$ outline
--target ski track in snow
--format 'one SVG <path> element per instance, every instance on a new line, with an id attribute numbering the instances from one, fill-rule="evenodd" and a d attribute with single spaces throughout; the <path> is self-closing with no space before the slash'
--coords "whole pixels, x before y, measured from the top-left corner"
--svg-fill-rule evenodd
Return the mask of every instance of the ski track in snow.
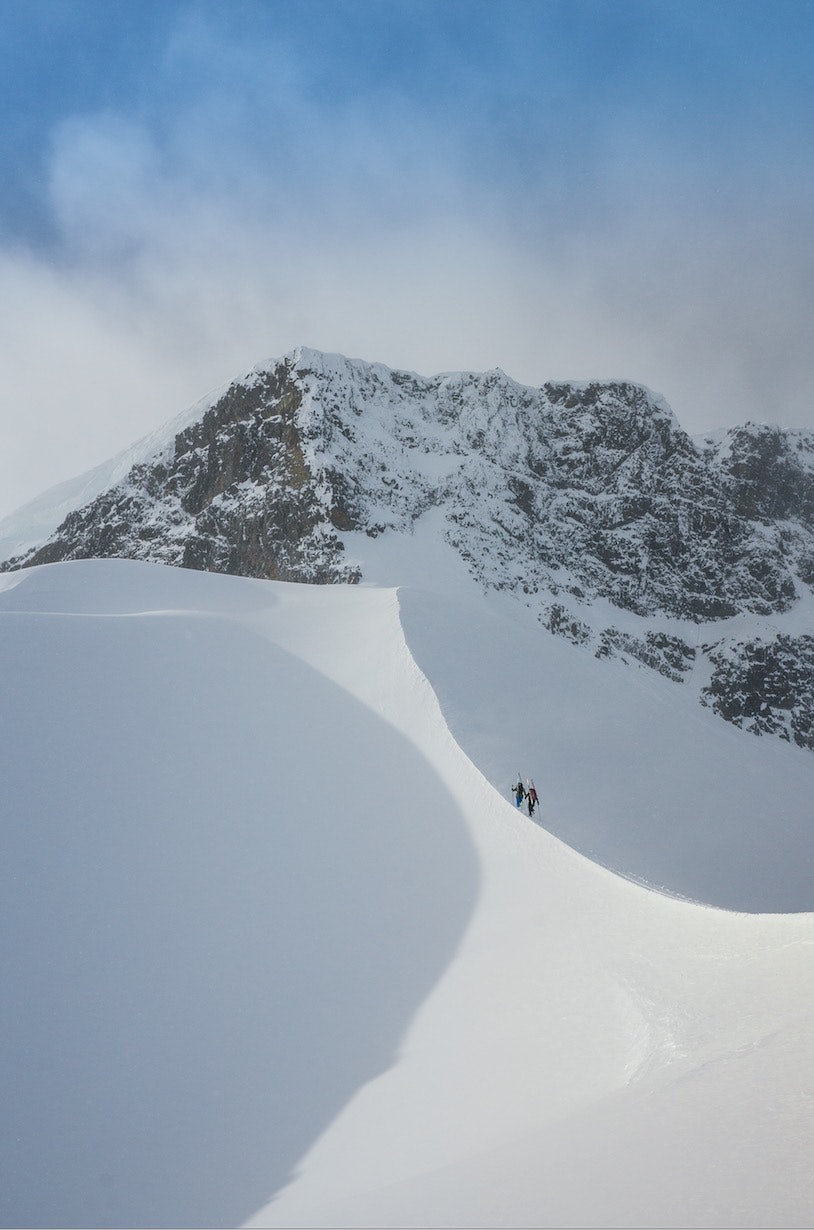
<path id="1" fill-rule="evenodd" d="M 1 578 L 0 603 L 3 841 L 3 1103 L 0 1202 L 3 1224 L 502 1225 L 808 1225 L 814 1212 L 810 1175 L 814 915 L 743 913 L 672 899 L 613 874 L 553 835 L 577 820 L 606 825 L 607 863 L 643 840 L 638 818 L 618 804 L 634 762 L 606 757 L 592 777 L 591 758 L 643 707 L 634 803 L 660 796 L 666 773 L 654 756 L 673 745 L 672 781 L 695 775 L 698 746 L 677 692 L 641 689 L 619 663 L 589 663 L 602 692 L 579 692 L 580 653 L 547 637 L 530 657 L 528 620 L 506 602 L 484 603 L 444 555 L 423 562 L 418 547 L 402 588 L 280 585 L 117 561 L 55 565 Z M 723 888 L 744 890 L 750 865 L 737 846 L 759 848 L 766 822 L 761 796 L 745 796 L 737 830 L 724 828 L 725 847 L 737 867 Z M 780 791 L 794 759 L 727 728 L 734 773 L 752 753 Z M 543 801 L 542 829 L 509 802 L 507 788 L 516 770 L 534 776 Z M 800 850 L 788 844 L 776 852 L 768 894 L 797 881 Z M 709 862 L 694 829 L 678 863 Z M 720 885 L 722 860 L 699 880 Z"/>

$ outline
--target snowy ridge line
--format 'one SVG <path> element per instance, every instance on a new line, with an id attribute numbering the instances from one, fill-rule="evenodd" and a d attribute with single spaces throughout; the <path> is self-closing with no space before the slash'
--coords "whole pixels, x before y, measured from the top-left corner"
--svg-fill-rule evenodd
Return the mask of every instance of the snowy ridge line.
<path id="1" fill-rule="evenodd" d="M 301 347 L 250 370 L 223 390 L 210 395 L 111 464 L 107 488 L 72 511 L 42 539 L 46 509 L 35 525 L 14 524 L 30 547 L 0 563 L 0 570 L 77 558 L 135 558 L 201 570 L 311 583 L 354 583 L 369 577 L 374 540 L 414 535 L 428 519 L 484 592 L 504 592 L 534 611 L 542 628 L 600 657 L 614 657 L 693 688 L 701 704 L 731 724 L 814 751 L 814 639 L 805 625 L 814 581 L 814 434 L 753 424 L 696 442 L 682 430 L 665 400 L 635 382 L 550 382 L 536 389 L 513 381 L 500 370 L 429 377 Z M 734 620 L 745 629 L 737 640 Z"/>
<path id="2" fill-rule="evenodd" d="M 457 595 L 408 588 L 401 591 L 401 617 L 408 645 L 437 695 L 452 737 L 495 789 L 505 806 L 515 811 L 507 795 L 511 775 L 533 776 L 541 800 L 536 824 L 606 870 L 673 898 L 741 914 L 808 913 L 814 905 L 810 885 L 810 798 L 814 796 L 814 762 L 780 740 L 751 739 L 697 704 L 697 690 L 676 684 L 656 673 L 625 670 L 620 662 L 600 662 L 558 637 L 541 637 L 533 616 L 461 585 Z M 455 645 L 455 667 L 448 659 L 450 645 Z"/>
<path id="3" fill-rule="evenodd" d="M 811 1220 L 809 1087 L 814 916 L 777 910 L 812 905 L 810 808 L 814 763 L 775 741 L 748 739 L 711 718 L 701 730 L 691 695 L 655 673 L 647 690 L 617 663 L 609 671 L 559 637 L 541 636 L 534 614 L 497 592 L 482 593 L 451 546 L 424 525 L 412 536 L 374 540 L 375 563 L 412 583 L 317 586 L 258 581 L 128 560 L 82 560 L 29 568 L 0 590 L 0 612 L 17 614 L 14 635 L 0 638 L 4 858 L 0 862 L 0 925 L 17 939 L 3 954 L 0 1019 L 7 1069 L 0 1129 L 0 1206 L 7 1225 L 737 1225 L 807 1225 Z M 498 790 L 518 768 L 530 771 L 559 832 L 542 832 Z M 633 877 L 659 881 L 717 904 L 735 899 L 769 913 L 708 909 L 640 886 Z M 628 879 L 578 852 L 603 846 L 601 856 L 631 872 Z M 80 612 L 130 614 L 126 620 L 67 618 Z M 144 617 L 143 610 L 173 611 L 175 620 Z"/>
<path id="4" fill-rule="evenodd" d="M 585 861 L 605 871 L 610 875 L 620 878 L 657 895 L 698 908 L 718 910 L 728 913 L 749 913 L 749 911 L 731 910 L 724 906 L 718 906 L 681 893 L 630 872 L 618 869 L 603 862 L 601 856 L 594 850 L 586 849 L 580 853 Z M 529 817 L 523 808 L 515 808 L 509 800 L 506 805 L 512 808 L 523 819 L 557 840 L 556 827 L 556 818 L 550 819 L 548 825 L 543 822 L 542 816 L 536 815 Z M 753 911 L 764 915 L 766 911 Z M 535 810 L 540 811 L 539 805 Z"/>
<path id="5" fill-rule="evenodd" d="M 728 913 L 748 913 L 744 911 L 732 911 L 723 906 L 719 906 L 705 902 L 673 890 L 666 886 L 655 883 L 635 874 L 612 868 L 608 868 L 608 870 L 626 880 L 658 895 L 699 908 L 724 911 Z M 765 914 L 764 910 L 759 912 L 761 916 Z"/>
<path id="6" fill-rule="evenodd" d="M 169 421 L 143 436 L 110 459 L 76 477 L 55 485 L 0 520 L 0 560 L 25 553 L 45 540 L 70 513 L 89 504 L 110 487 L 124 482 L 133 468 L 149 459 L 166 455 L 173 444 L 176 435 L 203 416 L 228 390 L 230 382 L 213 389 Z"/>

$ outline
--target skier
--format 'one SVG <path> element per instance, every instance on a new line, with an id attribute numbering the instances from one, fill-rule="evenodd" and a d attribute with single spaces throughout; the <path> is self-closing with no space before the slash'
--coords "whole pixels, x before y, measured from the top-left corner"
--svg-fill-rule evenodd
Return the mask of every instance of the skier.
<path id="1" fill-rule="evenodd" d="M 533 779 L 528 779 L 527 786 L 527 795 L 529 807 L 529 815 L 531 816 L 539 801 Z"/>
<path id="2" fill-rule="evenodd" d="M 513 788 L 515 796 L 516 806 L 519 809 L 526 795 L 526 792 L 522 780 L 522 776 L 518 774 L 517 784 Z"/>

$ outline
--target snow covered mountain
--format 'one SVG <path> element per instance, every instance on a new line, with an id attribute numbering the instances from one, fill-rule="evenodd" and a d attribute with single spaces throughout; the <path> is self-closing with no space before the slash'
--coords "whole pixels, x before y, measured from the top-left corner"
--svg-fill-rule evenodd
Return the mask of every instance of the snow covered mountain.
<path id="1" fill-rule="evenodd" d="M 0 1091 L 0 1224 L 8 1226 L 810 1225 L 814 908 L 812 701 L 812 438 L 755 426 L 694 443 L 654 395 L 629 384 L 521 388 L 500 372 L 427 378 L 301 350 L 245 376 L 106 465 L 44 496 L 0 526 L 7 561 L 0 571 Z M 533 818 L 515 808 L 508 787 L 518 772 L 535 778 L 542 804 Z"/>
<path id="2" fill-rule="evenodd" d="M 686 435 L 663 400 L 631 383 L 549 384 L 539 389 L 519 385 L 500 371 L 424 376 L 300 348 L 250 372 L 95 474 L 59 491 L 50 523 L 46 499 L 0 526 L 6 569 L 61 560 L 121 557 L 270 579 L 329 583 L 364 579 L 371 538 L 409 535 L 428 518 L 485 590 L 508 591 L 535 612 L 542 626 L 600 656 L 614 655 L 651 668 L 694 689 L 700 701 L 729 722 L 814 749 L 814 643 L 809 615 L 814 579 L 814 433 L 748 425 L 699 442 Z"/>

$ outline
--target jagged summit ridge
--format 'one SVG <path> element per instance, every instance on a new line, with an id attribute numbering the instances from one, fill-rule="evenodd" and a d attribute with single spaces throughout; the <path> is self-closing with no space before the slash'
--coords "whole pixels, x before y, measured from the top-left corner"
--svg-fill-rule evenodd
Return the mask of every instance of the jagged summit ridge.
<path id="1" fill-rule="evenodd" d="M 537 388 L 516 383 L 499 368 L 480 373 L 452 372 L 430 377 L 302 347 L 247 372 L 129 452 L 130 468 L 91 500 L 71 510 L 46 540 L 0 565 L 3 569 L 67 559 L 117 556 L 266 578 L 323 583 L 355 581 L 365 574 L 358 534 L 410 533 L 428 510 L 436 510 L 444 535 L 484 589 L 508 590 L 535 609 L 546 628 L 603 652 L 632 657 L 680 680 L 691 668 L 700 638 L 664 630 L 662 618 L 699 623 L 745 616 L 767 619 L 790 611 L 814 584 L 814 433 L 749 424 L 700 441 L 688 437 L 663 399 L 634 382 L 551 382 Z M 763 713 L 748 699 L 739 718 L 715 690 L 718 677 L 743 679 L 715 636 L 704 637 L 718 662 L 707 701 L 729 717 L 762 729 Z M 813 742 L 806 710 L 793 727 L 785 716 L 778 724 L 794 741 Z M 346 549 L 348 531 L 357 531 L 353 553 Z M 806 645 L 799 658 L 810 672 L 811 656 Z M 597 623 L 596 603 L 612 613 Z"/>
<path id="2" fill-rule="evenodd" d="M 585 600 L 602 596 L 627 611 L 702 619 L 785 610 L 814 578 L 814 436 L 751 424 L 698 443 L 685 434 L 665 401 L 633 382 L 549 383 L 538 389 L 518 384 L 500 370 L 429 377 L 301 347 L 250 372 L 151 437 L 124 477 L 68 516 L 46 542 L 5 565 L 117 554 L 227 572 L 315 581 L 351 579 L 337 530 L 408 530 L 429 506 L 443 507 L 447 536 L 486 584 Z"/>
<path id="3" fill-rule="evenodd" d="M 814 445 L 811 434 L 750 425 L 698 443 L 683 431 L 666 403 L 643 386 L 625 382 L 549 383 L 539 389 L 520 385 L 500 370 L 429 377 L 301 347 L 251 371 L 150 438 L 124 478 L 67 517 L 48 540 L 9 565 L 92 556 L 122 555 L 215 570 L 314 581 L 351 579 L 336 530 L 408 530 L 429 506 L 444 507 L 447 536 L 486 584 L 585 599 L 600 597 L 644 616 L 658 611 L 689 618 L 723 618 L 744 610 L 762 614 L 786 609 L 814 574 L 811 530 L 814 513 Z"/>

